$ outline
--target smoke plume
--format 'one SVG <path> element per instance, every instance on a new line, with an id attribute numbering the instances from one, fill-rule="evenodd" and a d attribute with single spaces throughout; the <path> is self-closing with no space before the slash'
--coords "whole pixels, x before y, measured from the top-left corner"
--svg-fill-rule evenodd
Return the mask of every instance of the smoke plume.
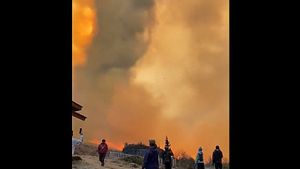
<path id="1" fill-rule="evenodd" d="M 73 118 L 73 130 L 83 127 L 85 133 L 86 141 L 94 142 L 105 137 L 111 144 L 118 148 L 126 142 L 130 143 L 147 142 L 149 138 L 154 138 L 160 146 L 164 146 L 164 140 L 167 135 L 174 151 L 184 151 L 195 158 L 198 147 L 202 145 L 206 160 L 211 154 L 216 144 L 220 145 L 225 157 L 229 158 L 229 42 L 228 19 L 229 13 L 228 0 L 189 0 L 185 1 L 175 0 L 96 0 L 94 4 L 96 26 L 100 33 L 95 34 L 91 43 L 88 48 L 86 60 L 81 67 L 76 67 L 76 71 L 72 98 L 83 106 L 82 113 L 87 116 L 87 120 L 83 122 Z"/>

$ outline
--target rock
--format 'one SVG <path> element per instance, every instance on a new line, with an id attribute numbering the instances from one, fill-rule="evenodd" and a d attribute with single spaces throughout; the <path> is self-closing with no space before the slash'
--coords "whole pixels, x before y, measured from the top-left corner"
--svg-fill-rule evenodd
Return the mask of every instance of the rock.
<path id="1" fill-rule="evenodd" d="M 134 163 L 130 163 L 130 166 L 134 168 L 137 168 L 138 166 L 138 165 Z"/>
<path id="2" fill-rule="evenodd" d="M 82 160 L 82 158 L 78 156 L 72 156 L 72 161 L 78 161 Z"/>

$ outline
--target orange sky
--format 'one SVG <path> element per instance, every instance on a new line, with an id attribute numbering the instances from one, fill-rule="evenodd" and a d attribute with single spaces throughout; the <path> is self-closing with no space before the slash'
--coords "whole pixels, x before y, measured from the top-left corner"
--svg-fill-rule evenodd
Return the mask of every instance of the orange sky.
<path id="1" fill-rule="evenodd" d="M 189 0 L 183 1 L 177 0 L 130 0 L 126 1 L 118 0 L 105 0 L 87 1 L 73 0 L 73 61 L 75 76 L 73 83 L 73 99 L 84 106 L 82 113 L 88 117 L 85 123 L 73 118 L 73 131 L 82 126 L 87 142 L 94 142 L 105 137 L 113 148 L 120 148 L 125 142 L 132 143 L 142 142 L 147 143 L 148 138 L 155 138 L 160 146 L 163 146 L 165 137 L 168 136 L 174 151 L 185 151 L 194 158 L 199 146 L 203 147 L 206 160 L 211 155 L 215 145 L 219 144 L 224 154 L 225 158 L 229 158 L 229 41 L 228 0 Z M 74 45 L 78 48 L 80 52 L 75 52 Z M 81 4 L 74 8 L 74 2 Z"/>

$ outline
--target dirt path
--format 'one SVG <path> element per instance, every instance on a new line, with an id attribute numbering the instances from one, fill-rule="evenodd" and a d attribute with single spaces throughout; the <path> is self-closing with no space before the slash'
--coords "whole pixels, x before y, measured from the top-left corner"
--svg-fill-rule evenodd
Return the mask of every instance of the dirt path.
<path id="1" fill-rule="evenodd" d="M 80 155 L 80 156 L 82 159 L 82 161 L 73 161 L 72 164 L 72 169 L 133 169 L 135 168 L 131 165 L 127 163 L 117 159 L 105 159 L 105 166 L 100 166 L 100 161 L 99 163 L 98 157 L 94 156 L 86 155 Z M 137 166 L 137 168 L 141 168 L 141 166 Z"/>
<path id="2" fill-rule="evenodd" d="M 80 161 L 73 161 L 72 164 L 72 169 L 139 169 L 142 167 L 140 166 L 135 166 L 134 168 L 133 164 L 129 164 L 119 159 L 115 159 L 109 158 L 105 159 L 105 166 L 100 166 L 100 164 L 99 160 L 97 156 L 85 155 L 78 155 L 83 159 Z M 204 169 L 213 169 L 213 167 L 207 167 Z M 182 169 L 180 168 L 175 168 L 178 169 Z"/>

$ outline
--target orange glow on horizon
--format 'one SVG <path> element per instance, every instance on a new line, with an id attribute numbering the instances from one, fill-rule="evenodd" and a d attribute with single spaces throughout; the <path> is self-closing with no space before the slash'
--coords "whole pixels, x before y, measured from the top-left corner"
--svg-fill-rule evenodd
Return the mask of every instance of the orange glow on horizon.
<path id="1" fill-rule="evenodd" d="M 123 150 L 124 144 L 117 143 L 111 142 L 106 140 L 106 142 L 108 146 L 109 150 L 110 149 L 121 151 Z M 93 140 L 89 141 L 89 143 L 96 145 L 98 145 L 102 142 L 98 139 L 91 139 Z"/>

